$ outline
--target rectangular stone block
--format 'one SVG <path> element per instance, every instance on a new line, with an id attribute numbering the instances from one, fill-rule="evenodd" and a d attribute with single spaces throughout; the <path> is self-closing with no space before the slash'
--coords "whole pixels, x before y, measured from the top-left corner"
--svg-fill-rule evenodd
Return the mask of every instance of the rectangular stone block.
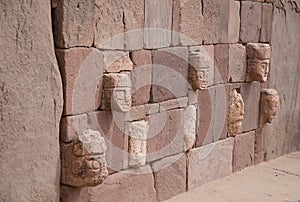
<path id="1" fill-rule="evenodd" d="M 225 83 L 229 82 L 228 81 L 229 75 L 229 45 L 227 44 L 218 44 L 214 46 L 214 50 L 215 54 L 214 53 L 215 63 L 214 80 L 214 84 Z"/>
<path id="2" fill-rule="evenodd" d="M 246 55 L 246 47 L 241 44 L 233 44 L 229 45 L 229 74 L 228 81 L 231 82 L 244 82 L 246 79 L 246 70 L 247 66 Z"/>
<path id="3" fill-rule="evenodd" d="M 180 44 L 180 24 L 179 26 L 180 18 L 180 0 L 173 0 L 172 3 L 172 46 L 176 46 Z"/>
<path id="4" fill-rule="evenodd" d="M 94 12 L 95 7 L 94 4 L 94 0 L 81 1 L 79 0 L 62 0 L 56 2 L 57 4 L 53 11 L 53 22 L 54 36 L 55 46 L 59 48 L 69 48 L 77 46 L 81 46 L 90 47 L 93 45 L 94 33 Z"/>
<path id="5" fill-rule="evenodd" d="M 180 44 L 185 45 L 199 45 L 203 43 L 205 30 L 204 29 L 204 18 L 202 12 L 201 14 L 202 9 L 202 5 L 201 0 L 180 0 L 179 11 L 174 11 L 176 12 L 180 12 L 180 16 L 178 24 L 179 24 L 180 40 Z M 172 23 L 176 23 L 178 22 L 174 22 Z"/>
<path id="6" fill-rule="evenodd" d="M 172 197 L 185 192 L 186 190 L 186 158 L 184 153 L 178 155 L 164 158 L 155 162 L 151 164 L 152 168 L 155 172 L 154 171 L 155 181 L 155 188 L 157 196 L 158 201 L 163 201 L 168 199 Z"/>
<path id="7" fill-rule="evenodd" d="M 125 113 L 125 120 L 128 121 L 139 120 L 144 119 L 147 117 L 145 116 L 149 114 L 149 106 L 147 103 L 146 105 L 142 105 L 133 107 L 132 106 L 128 113 Z"/>
<path id="8" fill-rule="evenodd" d="M 183 108 L 187 107 L 188 102 L 188 98 L 187 97 L 183 97 L 183 98 L 174 99 L 165 101 L 160 103 L 159 112 L 162 112 L 167 111 L 173 109 L 179 108 Z"/>
<path id="9" fill-rule="evenodd" d="M 146 0 L 145 3 L 145 22 L 144 29 L 145 27 L 144 34 L 144 48 L 149 49 L 154 49 L 158 48 L 167 47 L 171 44 L 171 40 L 172 18 L 172 0 L 166 0 L 162 1 L 158 0 Z"/>
<path id="10" fill-rule="evenodd" d="M 152 52 L 153 65 L 152 86 L 151 94 L 152 102 L 159 102 L 175 98 L 186 97 L 188 93 L 188 85 L 187 81 L 188 77 L 188 49 L 185 47 L 175 47 L 173 48 L 169 48 L 157 50 Z"/>
<path id="11" fill-rule="evenodd" d="M 128 70 L 128 71 L 133 69 L 133 64 L 129 56 L 129 54 L 128 52 L 118 51 L 103 51 L 103 55 L 104 67 L 106 72 L 115 73 L 117 73 L 123 70 Z"/>
<path id="12" fill-rule="evenodd" d="M 257 164 L 262 162 L 266 159 L 264 159 L 266 150 L 265 139 L 263 131 L 263 129 L 259 128 L 255 130 L 255 136 L 254 153 L 254 164 Z"/>
<path id="13" fill-rule="evenodd" d="M 160 159 L 164 157 L 173 155 L 178 154 L 184 151 L 185 147 L 183 127 L 183 121 L 184 113 L 183 115 L 184 109 L 176 109 L 161 113 L 149 115 L 147 120 L 149 123 L 149 130 L 147 142 L 147 162 L 151 162 L 155 160 Z"/>
<path id="14" fill-rule="evenodd" d="M 71 142 L 73 140 L 78 137 L 78 134 L 82 132 L 87 129 L 88 129 L 88 121 L 86 113 L 81 115 L 71 116 L 64 117 L 61 119 L 60 128 L 60 139 L 65 143 Z"/>
<path id="15" fill-rule="evenodd" d="M 128 137 L 125 132 L 126 131 L 125 124 L 124 115 L 119 113 L 114 115 L 114 117 L 110 111 L 97 111 L 99 112 L 88 113 L 88 128 L 99 131 L 105 139 L 107 147 L 106 156 L 107 164 L 110 173 L 122 170 L 122 169 L 127 168 L 128 164 L 128 157 L 127 153 L 128 149 Z"/>
<path id="16" fill-rule="evenodd" d="M 262 23 L 261 27 L 260 42 L 265 42 L 269 43 L 271 38 L 272 29 L 273 13 L 273 5 L 271 4 L 264 4 L 266 3 L 262 4 Z"/>
<path id="17" fill-rule="evenodd" d="M 188 173 L 188 189 L 190 190 L 197 187 L 201 185 L 220 178 L 230 175 L 232 172 L 232 155 L 234 144 L 234 138 L 227 138 L 227 139 L 215 142 L 216 143 L 209 144 L 202 147 L 191 150 L 191 154 L 189 158 Z"/>
<path id="18" fill-rule="evenodd" d="M 130 53 L 130 57 L 133 63 L 133 68 L 135 68 L 131 71 L 132 89 L 132 105 L 135 106 L 144 104 L 149 102 L 150 98 L 150 93 L 152 77 L 152 58 L 151 51 L 143 50 L 139 51 L 135 51 Z"/>
<path id="19" fill-rule="evenodd" d="M 145 168 L 136 169 L 127 171 L 130 173 L 121 173 L 121 172 L 111 175 L 106 179 L 102 185 L 95 187 L 89 188 L 89 202 L 100 202 L 98 201 L 105 202 L 120 201 L 129 202 L 136 201 L 151 202 L 156 201 L 156 195 L 154 187 L 154 180 L 153 176 L 151 172 L 151 168 L 146 166 Z"/>
<path id="20" fill-rule="evenodd" d="M 242 1 L 241 4 L 241 20 L 240 37 L 240 41 L 243 43 L 255 42 L 259 42 L 259 38 L 261 26 L 261 21 L 262 11 L 261 13 L 262 4 L 259 2 Z"/>
<path id="21" fill-rule="evenodd" d="M 189 90 L 188 95 L 188 105 L 197 104 L 198 102 L 197 91 Z"/>
<path id="22" fill-rule="evenodd" d="M 153 104 L 148 104 L 149 112 L 148 110 L 147 115 L 155 114 L 159 112 L 159 104 L 157 103 L 151 103 Z"/>
<path id="23" fill-rule="evenodd" d="M 104 49 L 117 49 L 121 50 L 124 49 L 125 38 L 124 35 L 125 27 L 123 19 L 124 17 L 124 12 L 123 8 L 125 1 L 119 1 L 121 0 L 113 1 L 104 1 L 97 0 L 95 3 L 95 23 L 96 21 L 94 40 L 94 44 L 97 48 Z"/>
<path id="24" fill-rule="evenodd" d="M 240 134 L 236 136 L 235 135 L 234 141 L 233 160 L 233 171 L 236 172 L 241 170 L 249 166 L 252 166 L 254 163 L 254 149 L 255 135 L 255 131 L 251 131 L 251 132 Z"/>
<path id="25" fill-rule="evenodd" d="M 101 102 L 102 86 L 102 78 L 104 70 L 103 59 L 103 54 L 99 50 L 92 48 L 72 48 L 66 50 L 56 49 L 56 54 L 62 78 L 64 95 L 64 108 L 63 115 L 67 115 L 78 114 L 94 110 L 99 108 Z"/>
<path id="26" fill-rule="evenodd" d="M 259 82 L 254 82 L 250 83 L 245 83 L 241 85 L 241 94 L 245 105 L 244 110 L 245 110 L 244 115 L 241 131 L 245 132 L 248 131 L 257 129 L 259 125 L 260 95 L 261 88 Z"/>
<path id="27" fill-rule="evenodd" d="M 229 0 L 229 11 L 228 28 L 228 43 L 238 43 L 239 39 L 240 25 L 240 2 L 238 1 L 233 0 Z"/>

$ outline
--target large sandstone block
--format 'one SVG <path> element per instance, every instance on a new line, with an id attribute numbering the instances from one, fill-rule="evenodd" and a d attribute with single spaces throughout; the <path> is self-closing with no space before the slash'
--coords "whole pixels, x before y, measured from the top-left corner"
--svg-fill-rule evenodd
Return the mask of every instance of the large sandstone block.
<path id="1" fill-rule="evenodd" d="M 273 5 L 271 4 L 262 4 L 262 23 L 261 27 L 260 42 L 270 42 L 272 30 L 273 11 Z"/>
<path id="2" fill-rule="evenodd" d="M 62 118 L 60 124 L 60 140 L 65 143 L 71 142 L 73 140 L 77 137 L 77 134 L 81 133 L 85 130 L 88 129 L 88 119 L 86 114 L 80 114 L 82 115 L 71 116 L 67 116 Z"/>
<path id="3" fill-rule="evenodd" d="M 264 161 L 265 149 L 266 148 L 265 141 L 265 136 L 264 132 L 262 128 L 257 128 L 255 132 L 255 136 L 254 153 L 254 164 L 256 164 L 260 163 Z"/>
<path id="4" fill-rule="evenodd" d="M 232 173 L 232 155 L 234 143 L 234 138 L 227 138 L 227 139 L 215 142 L 216 143 L 209 144 L 202 147 L 191 150 L 191 153 L 189 158 L 188 173 L 188 188 L 189 190 L 197 187 L 205 183 L 227 176 Z"/>
<path id="5" fill-rule="evenodd" d="M 197 110 L 196 106 L 192 105 L 190 105 L 185 109 L 184 114 L 184 136 L 185 146 L 185 150 L 189 150 L 190 149 L 194 146 L 196 138 L 196 134 L 197 116 Z"/>
<path id="6" fill-rule="evenodd" d="M 183 125 L 184 109 L 177 109 L 173 110 L 148 116 L 149 126 L 149 130 L 147 142 L 147 162 L 151 162 L 155 160 L 160 159 L 164 157 L 169 156 L 183 152 L 185 149 L 184 134 L 183 129 Z"/>
<path id="7" fill-rule="evenodd" d="M 118 51 L 104 51 L 103 54 L 103 59 L 104 67 L 106 72 L 115 73 L 119 72 L 123 70 L 125 71 L 129 71 L 133 69 L 133 64 L 129 56 L 129 54 L 128 52 Z"/>
<path id="8" fill-rule="evenodd" d="M 152 77 L 152 58 L 151 51 L 143 50 L 139 51 L 135 51 L 130 53 L 130 57 L 133 63 L 133 68 L 135 68 L 131 71 L 132 89 L 132 105 L 135 106 L 145 104 L 149 102 L 150 98 L 151 83 Z"/>
<path id="9" fill-rule="evenodd" d="M 172 0 L 166 0 L 162 1 L 158 0 L 146 0 L 145 3 L 145 22 L 144 29 L 145 27 L 144 34 L 144 47 L 147 49 L 153 49 L 158 48 L 167 47 L 171 44 L 171 40 L 172 18 Z"/>
<path id="10" fill-rule="evenodd" d="M 235 135 L 234 141 L 233 160 L 233 171 L 236 172 L 241 170 L 245 168 L 254 164 L 254 149 L 255 135 L 255 131 L 251 131 L 251 132 L 240 134 L 236 136 Z"/>
<path id="11" fill-rule="evenodd" d="M 102 80 L 102 76 L 104 71 L 103 62 L 103 56 L 101 52 L 96 49 L 90 48 L 72 48 L 67 50 L 56 49 L 56 53 L 63 83 L 64 97 L 64 109 L 63 114 L 65 115 L 78 114 L 89 111 L 93 111 L 99 107 L 101 102 Z"/>
<path id="12" fill-rule="evenodd" d="M 51 8 L 50 1 L 0 1 L 0 36 L 1 40 L 0 44 L 1 52 L 0 57 L 1 61 L 0 66 L 0 103 L 1 112 L 0 125 L 1 143 L 0 150 L 1 156 L 0 177 L 0 201 L 30 201 L 34 202 L 43 201 L 59 201 L 59 183 L 60 165 L 59 160 L 60 156 L 59 149 L 59 124 L 62 113 L 63 103 L 63 94 L 61 78 L 55 57 L 51 18 Z"/>
<path id="13" fill-rule="evenodd" d="M 56 1 L 57 3 L 56 7 L 53 10 L 53 22 L 55 46 L 59 48 L 68 48 L 78 46 L 83 46 L 90 47 L 93 45 L 94 33 L 94 15 L 95 9 L 94 0 L 81 1 L 79 0 L 62 0 L 60 1 Z"/>
<path id="14" fill-rule="evenodd" d="M 238 43 L 239 39 L 240 25 L 240 1 L 230 0 L 229 1 L 229 11 L 228 28 L 228 43 Z"/>
<path id="15" fill-rule="evenodd" d="M 105 139 L 107 147 L 106 156 L 107 164 L 108 169 L 109 167 L 109 172 L 112 173 L 128 167 L 128 137 L 126 134 L 125 121 L 123 116 L 119 114 L 113 114 L 109 111 L 101 111 L 99 112 L 88 113 L 88 128 L 93 130 L 100 131 Z"/>
<path id="16" fill-rule="evenodd" d="M 229 75 L 229 45 L 227 44 L 218 44 L 214 46 L 214 53 L 215 51 L 214 58 L 215 69 L 214 74 L 214 84 L 225 83 L 229 82 L 228 81 Z"/>
<path id="17" fill-rule="evenodd" d="M 104 182 L 101 186 L 96 187 L 92 188 L 89 188 L 89 202 L 97 202 L 101 201 L 104 202 L 119 201 L 121 200 L 125 202 L 139 201 L 150 202 L 156 201 L 156 195 L 154 187 L 154 179 L 152 173 L 149 173 L 151 170 L 151 168 L 147 167 L 143 168 L 136 170 L 138 171 L 132 170 L 133 174 L 128 173 L 124 173 L 120 172 L 109 176 Z M 143 169 L 147 169 L 146 171 L 147 173 L 144 173 Z"/>
<path id="18" fill-rule="evenodd" d="M 151 97 L 153 102 L 160 102 L 165 100 L 183 97 L 186 97 L 188 93 L 188 85 L 187 81 L 188 75 L 188 51 L 186 47 L 178 47 L 173 48 L 169 48 L 157 50 L 152 52 L 153 62 L 153 68 Z"/>
<path id="19" fill-rule="evenodd" d="M 255 42 L 259 42 L 260 31 L 261 27 L 261 19 L 262 11 L 261 13 L 262 4 L 259 2 L 242 1 L 241 4 L 241 20 L 240 37 L 240 41 L 243 43 Z"/>
<path id="20" fill-rule="evenodd" d="M 155 188 L 157 196 L 158 201 L 163 201 L 168 199 L 172 197 L 185 192 L 186 190 L 186 159 L 185 154 L 180 154 L 178 155 L 164 158 L 164 159 L 157 161 L 151 164 L 152 168 L 155 172 L 154 171 L 155 181 Z"/>
<path id="21" fill-rule="evenodd" d="M 233 45 L 229 45 L 229 75 L 228 80 L 231 82 L 244 82 L 246 79 L 246 71 L 247 67 L 246 56 L 246 47 L 241 44 L 231 44 Z"/>
<path id="22" fill-rule="evenodd" d="M 241 93 L 243 100 L 245 104 L 245 110 L 244 117 L 241 130 L 242 131 L 244 132 L 257 129 L 259 125 L 259 120 L 260 100 L 260 93 L 261 89 L 260 84 L 259 82 L 253 82 L 251 83 L 245 83 L 241 85 Z"/>

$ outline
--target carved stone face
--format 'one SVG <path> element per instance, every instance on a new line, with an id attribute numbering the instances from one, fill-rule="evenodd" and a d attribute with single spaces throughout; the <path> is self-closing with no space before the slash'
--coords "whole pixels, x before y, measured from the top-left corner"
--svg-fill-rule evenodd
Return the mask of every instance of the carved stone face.
<path id="1" fill-rule="evenodd" d="M 207 85 L 209 74 L 209 67 L 207 59 L 203 53 L 196 51 L 197 52 L 192 52 L 189 56 L 189 64 L 190 62 L 189 71 L 189 81 L 193 89 L 195 90 L 199 89 L 199 90 L 208 88 L 207 87 Z"/>
<path id="2" fill-rule="evenodd" d="M 123 112 L 127 112 L 130 110 L 131 106 L 131 85 L 130 74 L 124 73 L 108 73 L 110 74 L 105 74 L 103 77 L 103 87 L 102 100 L 101 109 L 106 110 L 112 110 L 113 106 L 113 110 L 117 110 Z"/>
<path id="3" fill-rule="evenodd" d="M 255 59 L 249 59 L 248 62 L 248 69 L 247 74 L 248 72 L 247 80 L 249 81 L 253 81 L 266 82 L 268 77 L 269 71 L 269 62 L 271 62 L 267 59 L 263 60 Z"/>
<path id="4" fill-rule="evenodd" d="M 64 144 L 61 145 L 62 161 L 62 167 L 61 182 L 70 186 L 76 187 L 91 186 L 95 186 L 102 183 L 105 178 L 107 177 L 108 173 L 106 165 L 105 153 L 106 149 L 106 145 L 104 140 L 98 131 L 93 131 L 89 129 L 82 132 L 84 133 L 79 134 L 77 139 L 73 140 L 71 143 L 66 145 Z"/>
<path id="5" fill-rule="evenodd" d="M 277 114 L 278 109 L 279 105 L 279 97 L 277 91 L 274 89 L 263 89 L 261 93 L 261 111 L 260 126 L 263 127 L 265 123 L 271 123 L 274 119 Z"/>
<path id="6" fill-rule="evenodd" d="M 242 125 L 243 118 L 244 112 L 244 103 L 241 95 L 235 90 L 233 90 L 231 94 L 229 106 L 228 121 L 228 132 L 233 136 L 235 136 L 239 131 Z"/>
<path id="7" fill-rule="evenodd" d="M 257 81 L 262 82 L 266 82 L 268 77 L 269 72 L 270 54 L 270 48 L 269 44 L 259 43 L 249 43 L 246 48 L 247 52 L 248 65 L 247 68 L 247 82 Z"/>

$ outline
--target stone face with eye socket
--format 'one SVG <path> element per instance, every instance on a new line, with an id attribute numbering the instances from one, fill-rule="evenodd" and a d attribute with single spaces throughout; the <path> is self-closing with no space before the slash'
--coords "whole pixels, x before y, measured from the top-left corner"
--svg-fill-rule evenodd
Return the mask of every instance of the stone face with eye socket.
<path id="1" fill-rule="evenodd" d="M 244 103 L 241 95 L 234 89 L 231 93 L 228 111 L 228 132 L 229 132 L 231 136 L 235 136 L 239 132 L 241 128 L 244 115 Z"/>
<path id="2" fill-rule="evenodd" d="M 260 112 L 261 110 L 260 119 L 260 127 L 262 127 L 266 124 L 264 123 L 271 123 L 274 119 L 277 114 L 278 109 L 279 105 L 279 97 L 278 92 L 274 89 L 263 89 L 261 92 L 261 97 Z"/>
<path id="3" fill-rule="evenodd" d="M 207 87 L 207 85 L 209 74 L 209 58 L 203 53 L 199 51 L 201 50 L 196 50 L 198 51 L 192 52 L 189 55 L 189 71 L 188 75 L 189 79 L 189 82 L 193 89 L 194 90 L 200 89 L 199 90 L 208 88 Z"/>
<path id="4" fill-rule="evenodd" d="M 62 160 L 61 177 L 61 183 L 66 185 L 75 187 L 94 186 L 101 184 L 108 174 L 107 166 L 105 157 L 106 145 L 104 139 L 98 131 L 88 129 L 77 135 L 79 136 L 68 144 L 61 143 L 61 156 Z"/>
<path id="5" fill-rule="evenodd" d="M 247 71 L 247 82 L 257 81 L 262 82 L 266 82 L 268 78 L 269 71 L 270 55 L 270 48 L 269 44 L 257 43 L 248 43 L 246 48 L 247 52 L 247 64 L 248 62 Z"/>

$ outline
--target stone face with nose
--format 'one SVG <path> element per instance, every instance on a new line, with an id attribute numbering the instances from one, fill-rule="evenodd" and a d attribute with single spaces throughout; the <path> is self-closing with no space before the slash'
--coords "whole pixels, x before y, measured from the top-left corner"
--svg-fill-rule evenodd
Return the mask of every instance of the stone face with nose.
<path id="1" fill-rule="evenodd" d="M 240 131 L 242 124 L 242 123 L 244 116 L 244 103 L 241 95 L 234 89 L 231 93 L 228 111 L 228 132 L 229 132 L 231 136 L 235 136 Z"/>

